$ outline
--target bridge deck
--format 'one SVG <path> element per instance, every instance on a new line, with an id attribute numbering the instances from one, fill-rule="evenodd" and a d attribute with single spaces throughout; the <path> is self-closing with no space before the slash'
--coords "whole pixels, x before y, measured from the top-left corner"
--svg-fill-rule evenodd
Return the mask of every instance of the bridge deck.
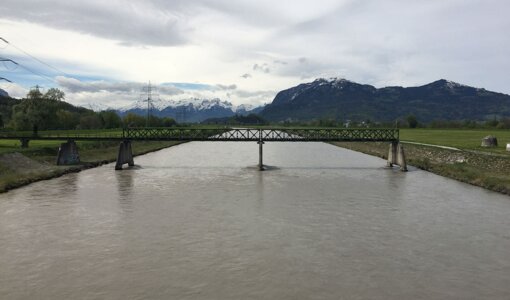
<path id="1" fill-rule="evenodd" d="M 123 140 L 164 141 L 247 141 L 280 142 L 307 142 L 342 141 L 380 141 L 395 142 L 399 140 L 399 129 L 356 129 L 334 128 L 266 128 L 262 129 L 244 128 L 227 128 L 223 127 L 213 128 L 173 128 L 129 128 L 116 132 L 110 132 L 78 133 L 74 131 L 44 132 L 38 132 L 36 135 L 31 132 L 0 132 L 0 139 L 37 140 L 93 140 L 97 141 L 106 140 Z"/>

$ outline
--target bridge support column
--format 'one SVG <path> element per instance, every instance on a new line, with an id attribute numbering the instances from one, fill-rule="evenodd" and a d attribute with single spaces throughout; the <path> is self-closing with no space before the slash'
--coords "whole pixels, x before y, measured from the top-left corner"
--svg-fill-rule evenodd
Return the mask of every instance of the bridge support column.
<path id="1" fill-rule="evenodd" d="M 77 146 L 74 140 L 70 140 L 65 143 L 62 143 L 60 147 L 59 148 L 57 158 L 57 165 L 68 165 L 80 163 L 80 159 Z"/>
<path id="2" fill-rule="evenodd" d="M 259 145 L 259 160 L 258 167 L 260 171 L 262 171 L 264 170 L 263 161 L 263 146 L 264 142 L 263 141 L 259 141 L 257 142 Z"/>
<path id="3" fill-rule="evenodd" d="M 127 140 L 122 142 L 121 142 L 119 146 L 119 150 L 115 167 L 115 170 L 122 170 L 122 166 L 126 163 L 130 166 L 134 166 L 134 162 L 132 152 L 131 141 Z"/>
<path id="4" fill-rule="evenodd" d="M 28 148 L 29 146 L 29 142 L 30 140 L 25 138 L 21 138 L 23 139 L 20 139 L 21 148 Z"/>
<path id="5" fill-rule="evenodd" d="M 389 147 L 388 159 L 387 163 L 387 167 L 393 167 L 393 165 L 399 165 L 401 171 L 407 171 L 407 166 L 404 149 L 401 143 L 397 142 L 392 142 Z"/>

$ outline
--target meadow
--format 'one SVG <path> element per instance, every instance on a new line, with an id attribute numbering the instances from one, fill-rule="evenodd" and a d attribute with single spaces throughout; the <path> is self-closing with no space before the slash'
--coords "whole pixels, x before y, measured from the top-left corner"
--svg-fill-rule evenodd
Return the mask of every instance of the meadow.
<path id="1" fill-rule="evenodd" d="M 464 150 L 470 150 L 497 153 L 500 154 L 510 154 L 510 152 L 506 152 L 506 144 L 510 142 L 510 130 L 486 129 L 400 129 L 400 140 L 405 141 L 452 147 Z M 498 147 L 490 148 L 481 146 L 481 139 L 489 135 L 494 136 L 498 138 Z"/>

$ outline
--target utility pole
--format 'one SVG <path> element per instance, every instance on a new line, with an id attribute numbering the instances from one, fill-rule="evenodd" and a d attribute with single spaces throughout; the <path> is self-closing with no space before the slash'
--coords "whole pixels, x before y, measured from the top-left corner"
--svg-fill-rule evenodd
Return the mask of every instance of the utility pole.
<path id="1" fill-rule="evenodd" d="M 146 97 L 146 98 L 142 101 L 147 102 L 147 112 L 146 127 L 149 127 L 150 123 L 151 109 L 153 105 L 152 103 L 154 95 L 155 96 L 157 96 L 158 95 L 153 92 L 154 88 L 151 84 L 150 80 L 148 84 L 145 88 L 144 86 L 144 91 L 145 93 L 141 96 Z"/>

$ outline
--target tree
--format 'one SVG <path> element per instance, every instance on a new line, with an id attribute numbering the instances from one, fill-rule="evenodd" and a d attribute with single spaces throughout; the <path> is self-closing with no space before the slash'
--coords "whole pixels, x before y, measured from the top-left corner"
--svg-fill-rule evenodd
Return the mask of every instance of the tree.
<path id="1" fill-rule="evenodd" d="M 128 113 L 128 114 L 124 116 L 123 121 L 124 126 L 131 127 L 144 127 L 146 123 L 146 119 L 143 117 L 133 113 Z"/>
<path id="2" fill-rule="evenodd" d="M 407 116 L 406 120 L 409 126 L 409 128 L 416 128 L 418 126 L 418 122 L 416 117 L 412 114 Z"/>
<path id="3" fill-rule="evenodd" d="M 30 90 L 27 95 L 27 99 L 31 99 L 33 100 L 37 99 L 41 99 L 43 98 L 43 94 L 40 91 L 38 86 L 36 86 L 36 87 Z"/>
<path id="4" fill-rule="evenodd" d="M 98 129 L 102 127 L 101 120 L 97 113 L 91 113 L 93 114 L 85 115 L 80 117 L 79 126 L 80 129 Z"/>
<path id="5" fill-rule="evenodd" d="M 58 128 L 61 129 L 75 129 L 80 122 L 80 117 L 78 113 L 74 113 L 66 110 L 61 109 L 57 111 L 56 110 L 57 124 Z"/>
<path id="6" fill-rule="evenodd" d="M 103 128 L 109 129 L 112 128 L 120 128 L 122 123 L 121 119 L 115 111 L 111 110 L 105 110 L 107 111 L 102 111 L 99 113 L 99 117 L 100 117 L 102 122 Z"/>
<path id="7" fill-rule="evenodd" d="M 50 88 L 44 95 L 43 97 L 50 100 L 59 101 L 63 101 L 65 98 L 65 93 L 57 88 Z"/>
<path id="8" fill-rule="evenodd" d="M 164 117 L 162 120 L 162 126 L 166 127 L 170 127 L 178 125 L 177 124 L 177 122 L 172 118 L 168 117 Z"/>
<path id="9" fill-rule="evenodd" d="M 13 107 L 13 115 L 11 121 L 11 126 L 17 130 L 32 130 L 35 124 L 41 130 L 53 128 L 55 125 L 56 120 L 55 115 L 55 109 L 49 105 L 46 104 L 47 100 L 43 99 L 37 99 L 27 99 L 18 104 Z"/>

